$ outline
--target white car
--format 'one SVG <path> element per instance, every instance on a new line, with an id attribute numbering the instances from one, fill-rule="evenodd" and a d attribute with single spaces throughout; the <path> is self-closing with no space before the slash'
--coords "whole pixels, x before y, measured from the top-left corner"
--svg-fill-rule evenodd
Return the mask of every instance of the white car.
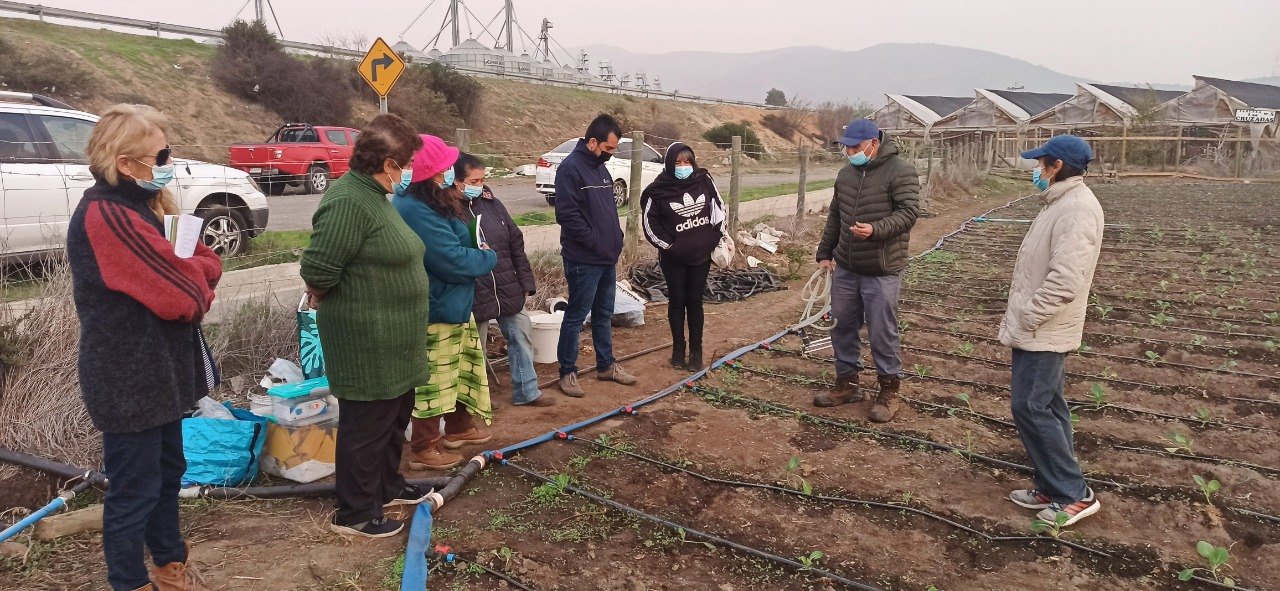
<path id="1" fill-rule="evenodd" d="M 579 139 L 570 139 L 540 157 L 536 167 L 535 184 L 536 190 L 544 194 L 548 205 L 555 206 L 555 191 L 554 182 L 558 165 L 575 149 Z M 615 204 L 620 207 L 627 202 L 627 184 L 631 177 L 631 138 L 624 138 L 620 141 L 614 157 L 605 165 L 614 181 Z M 643 159 L 642 166 L 641 187 L 647 186 L 664 170 L 664 160 L 662 155 L 647 143 L 642 146 Z"/>
<path id="2" fill-rule="evenodd" d="M 85 155 L 86 145 L 98 117 L 43 96 L 0 91 L 0 263 L 25 262 L 53 257 L 65 248 L 67 225 L 85 190 L 94 184 Z M 169 187 L 182 211 L 205 219 L 202 241 L 224 257 L 244 253 L 249 239 L 265 230 L 269 214 L 265 195 L 247 173 L 219 165 L 175 158 L 175 180 Z"/>

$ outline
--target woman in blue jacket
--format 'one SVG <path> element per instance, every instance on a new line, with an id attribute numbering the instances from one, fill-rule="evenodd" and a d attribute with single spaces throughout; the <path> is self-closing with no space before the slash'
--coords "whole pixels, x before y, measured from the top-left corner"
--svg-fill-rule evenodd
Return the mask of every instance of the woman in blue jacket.
<path id="1" fill-rule="evenodd" d="M 476 280 L 493 270 L 498 258 L 487 246 L 476 241 L 474 233 L 463 220 L 465 213 L 464 195 L 454 185 L 453 165 L 460 153 L 435 136 L 422 135 L 424 146 L 414 155 L 412 182 L 393 197 L 393 205 L 426 246 L 424 262 L 429 281 L 428 362 L 431 374 L 428 383 L 417 388 L 413 419 L 410 467 L 416 469 L 446 469 L 462 462 L 464 456 L 446 450 L 489 441 L 493 435 L 476 424 L 472 415 L 480 417 L 486 425 L 492 424 L 492 410 L 486 372 L 484 351 L 472 312 Z M 440 426 L 442 416 L 444 424 L 443 435 Z"/>

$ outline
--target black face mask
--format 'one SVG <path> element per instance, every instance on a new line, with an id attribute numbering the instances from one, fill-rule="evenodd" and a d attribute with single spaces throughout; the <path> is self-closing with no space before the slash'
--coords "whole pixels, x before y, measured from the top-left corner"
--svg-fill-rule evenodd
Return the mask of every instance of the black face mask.
<path id="1" fill-rule="evenodd" d="M 613 154 L 603 151 L 596 157 L 598 164 L 603 165 L 607 163 L 613 156 Z"/>

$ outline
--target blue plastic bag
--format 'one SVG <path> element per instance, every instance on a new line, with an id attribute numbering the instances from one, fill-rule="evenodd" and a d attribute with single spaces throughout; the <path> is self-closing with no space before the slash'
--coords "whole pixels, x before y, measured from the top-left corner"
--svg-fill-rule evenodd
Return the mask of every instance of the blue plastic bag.
<path id="1" fill-rule="evenodd" d="M 201 418 L 182 419 L 183 444 L 187 467 L 183 477 L 184 487 L 193 484 L 219 486 L 238 486 L 249 483 L 258 475 L 258 464 L 266 438 L 268 420 L 241 409 L 229 408 L 237 420 Z"/>

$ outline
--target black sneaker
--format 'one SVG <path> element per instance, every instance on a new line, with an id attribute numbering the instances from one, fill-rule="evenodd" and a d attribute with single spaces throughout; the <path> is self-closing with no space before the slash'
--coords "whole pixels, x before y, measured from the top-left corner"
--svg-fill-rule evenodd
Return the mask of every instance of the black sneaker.
<path id="1" fill-rule="evenodd" d="M 427 496 L 431 491 L 425 491 L 416 485 L 406 484 L 403 490 L 395 497 L 382 506 L 386 508 L 401 505 L 416 505 L 426 500 Z"/>
<path id="2" fill-rule="evenodd" d="M 403 528 L 403 522 L 383 516 L 363 523 L 348 525 L 342 525 L 332 521 L 330 527 L 333 532 L 346 535 L 353 535 L 370 538 L 383 538 L 397 535 Z"/>

